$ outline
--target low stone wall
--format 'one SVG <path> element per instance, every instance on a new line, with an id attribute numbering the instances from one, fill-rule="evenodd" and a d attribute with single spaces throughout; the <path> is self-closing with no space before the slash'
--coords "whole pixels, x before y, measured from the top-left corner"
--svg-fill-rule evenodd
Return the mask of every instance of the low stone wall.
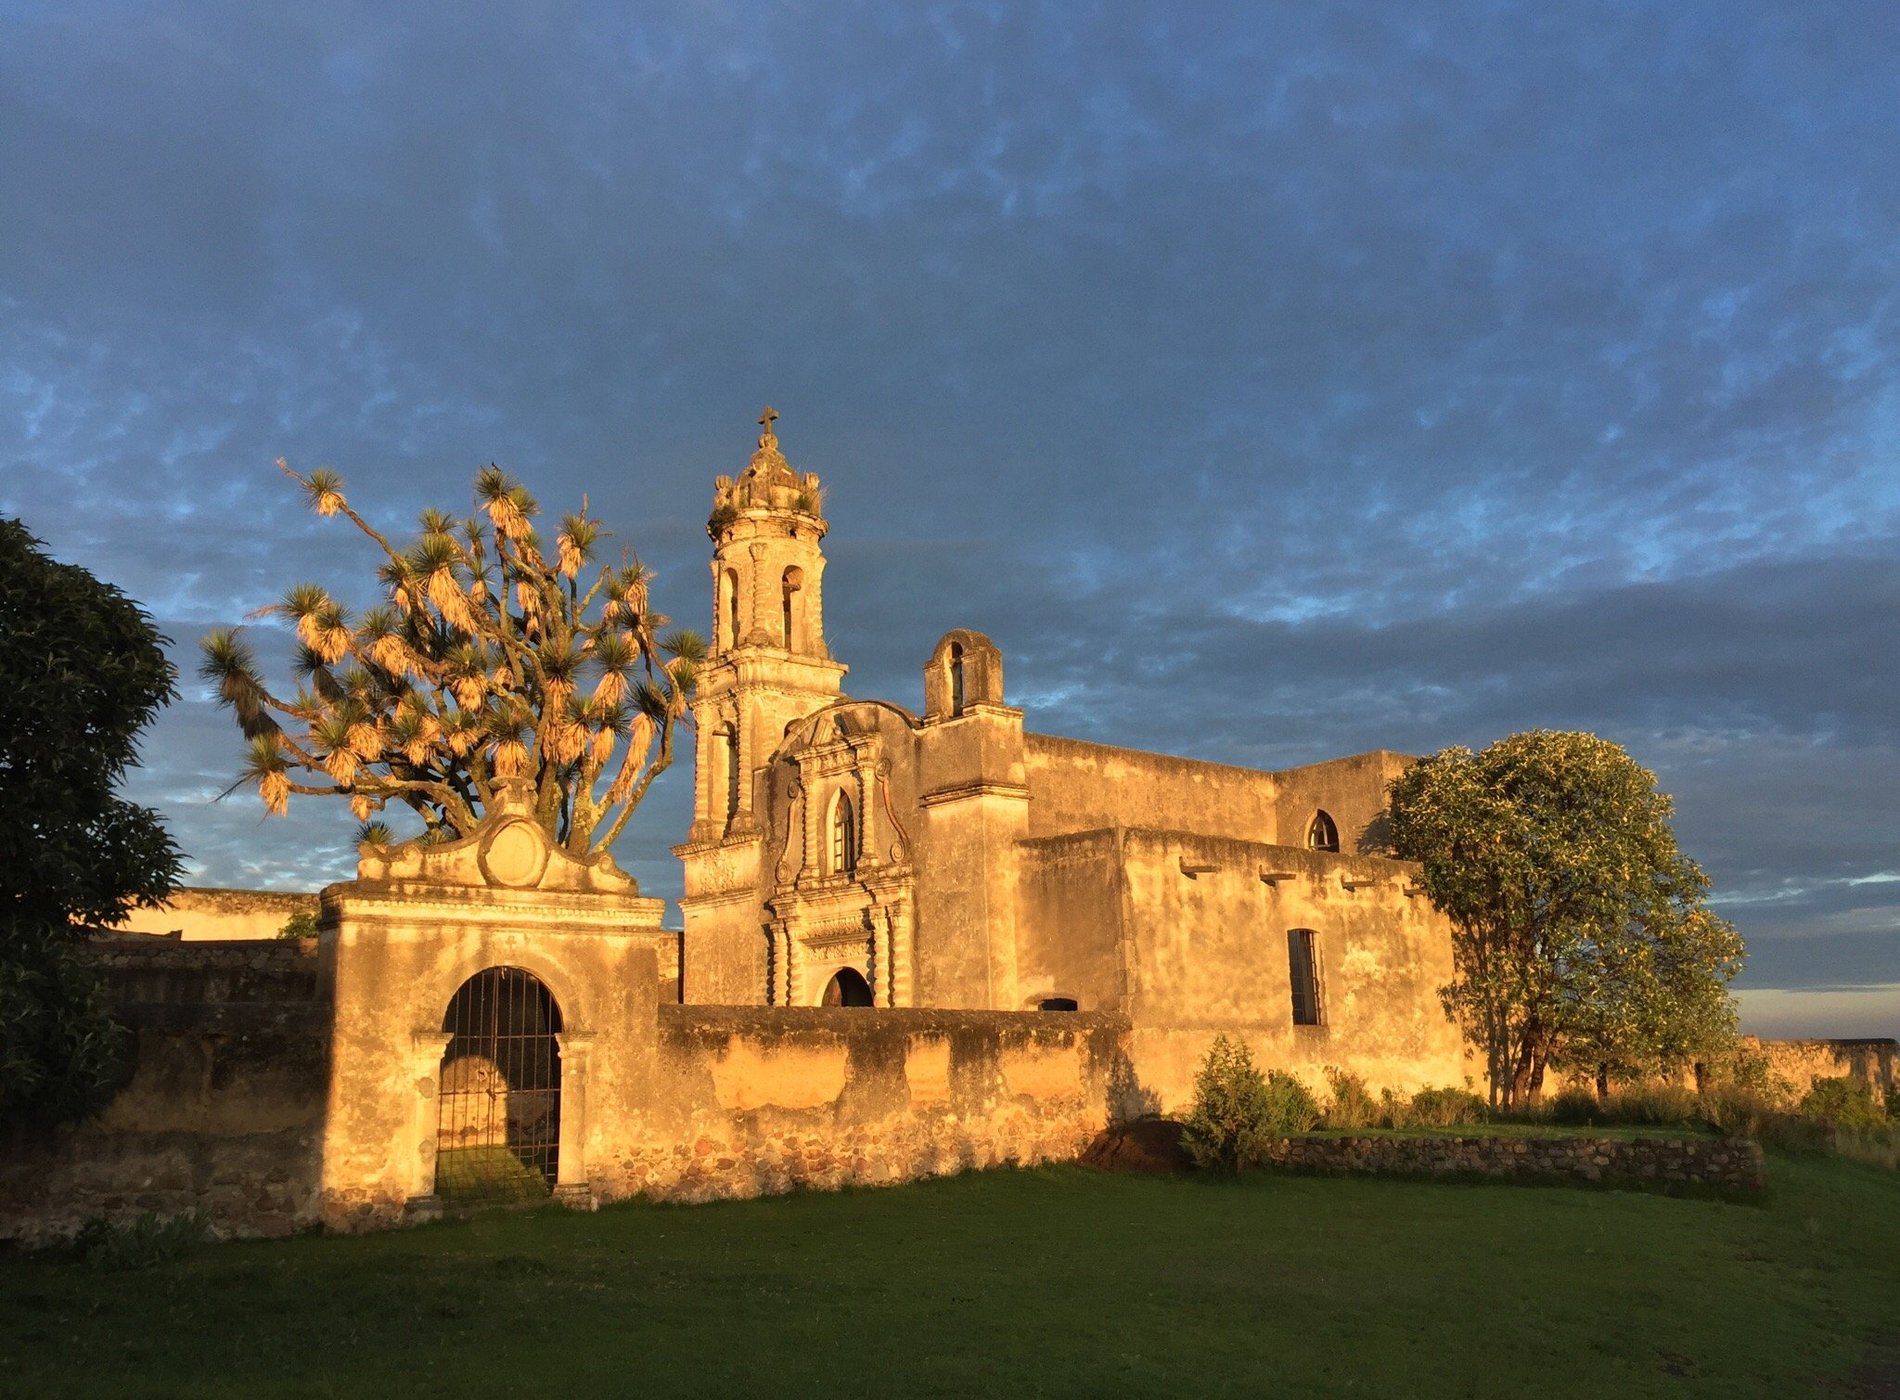
<path id="1" fill-rule="evenodd" d="M 886 1184 L 992 1165 L 1074 1159 L 1107 1123 L 1112 1086 L 1126 1071 L 1123 1020 L 1108 1015 L 839 1008 L 660 1007 L 654 1071 L 623 1111 L 629 1130 L 588 1165 L 596 1198 L 642 1195 L 661 1200 L 697 1201 L 858 1184 Z"/>
<path id="2" fill-rule="evenodd" d="M 119 1019 L 134 1035 L 128 1082 L 97 1119 L 48 1131 L 16 1127 L 0 1136 L 0 1238 L 33 1245 L 69 1236 L 90 1219 L 125 1220 L 147 1212 L 169 1217 L 203 1209 L 219 1235 L 286 1234 L 317 1222 L 320 1147 L 328 1073 L 329 1013 L 318 997 L 314 948 L 296 943 L 187 944 L 133 936 L 101 940 L 94 949 Z"/>
<path id="3" fill-rule="evenodd" d="M 1504 1135 L 1436 1136 L 1346 1136 L 1318 1135 L 1282 1139 L 1268 1150 L 1267 1164 L 1292 1171 L 1596 1182 L 1638 1185 L 1666 1190 L 1688 1188 L 1754 1192 L 1765 1187 L 1765 1163 L 1760 1145 L 1745 1139 L 1655 1137 L 1625 1138 L 1572 1136 L 1526 1137 Z"/>

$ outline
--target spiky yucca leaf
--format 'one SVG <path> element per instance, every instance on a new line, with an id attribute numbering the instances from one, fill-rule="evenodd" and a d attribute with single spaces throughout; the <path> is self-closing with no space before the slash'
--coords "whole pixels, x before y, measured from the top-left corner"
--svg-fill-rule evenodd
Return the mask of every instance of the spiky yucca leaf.
<path id="1" fill-rule="evenodd" d="M 235 629 L 218 629 L 202 639 L 199 674 L 206 682 L 215 686 L 220 700 L 232 708 L 246 739 L 276 735 L 281 727 L 268 711 L 268 694 L 257 672 L 254 652 L 239 636 Z"/>
<path id="2" fill-rule="evenodd" d="M 305 484 L 305 491 L 311 505 L 318 515 L 324 517 L 334 516 L 347 505 L 343 494 L 344 480 L 340 474 L 329 468 L 319 468 L 311 473 Z"/>
<path id="3" fill-rule="evenodd" d="M 666 633 L 659 637 L 657 645 L 662 653 L 696 664 L 704 660 L 707 649 L 703 635 L 691 629 L 679 628 Z"/>

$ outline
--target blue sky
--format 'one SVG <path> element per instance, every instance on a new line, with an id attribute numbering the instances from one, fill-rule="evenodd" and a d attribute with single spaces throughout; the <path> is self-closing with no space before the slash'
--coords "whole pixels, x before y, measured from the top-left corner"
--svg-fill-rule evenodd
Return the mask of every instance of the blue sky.
<path id="1" fill-rule="evenodd" d="M 348 813 L 314 800 L 269 823 L 249 798 L 213 802 L 239 763 L 236 734 L 189 680 L 195 640 L 308 578 L 359 595 L 373 562 L 336 523 L 308 519 L 271 460 L 342 470 L 359 505 L 396 527 L 425 505 L 462 506 L 476 466 L 498 460 L 558 511 L 582 497 L 659 571 L 658 606 L 704 627 L 711 477 L 744 465 L 762 403 L 776 404 L 787 456 L 830 486 L 828 624 L 853 692 L 915 704 L 930 644 L 957 624 L 992 634 L 1035 729 L 1277 767 L 1380 746 L 1423 752 L 1537 726 L 1589 728 L 1625 744 L 1678 798 L 1678 833 L 1751 943 L 1745 1020 L 1765 1032 L 1895 1033 L 1900 1021 L 1900 515 L 1900 9 L 1887 3 L 1026 5 L 32 5 L 0 0 L 0 510 L 145 603 L 177 645 L 187 693 L 152 730 L 134 792 L 164 810 L 201 883 L 314 887 L 350 871 Z M 671 773 L 620 851 L 651 892 L 674 894 L 689 782 Z"/>

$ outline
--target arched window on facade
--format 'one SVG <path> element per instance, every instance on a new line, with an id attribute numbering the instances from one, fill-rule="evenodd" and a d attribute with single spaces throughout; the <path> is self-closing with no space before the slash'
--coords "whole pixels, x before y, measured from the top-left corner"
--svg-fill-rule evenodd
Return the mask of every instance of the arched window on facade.
<path id="1" fill-rule="evenodd" d="M 794 599 L 802 587 L 802 570 L 793 565 L 784 571 L 781 585 L 782 631 L 783 646 L 789 651 L 796 648 L 795 616 Z"/>
<path id="2" fill-rule="evenodd" d="M 1287 934 L 1292 1022 L 1297 1026 L 1317 1026 L 1323 1024 L 1316 950 L 1316 933 L 1309 929 L 1290 929 Z"/>
<path id="3" fill-rule="evenodd" d="M 953 643 L 949 650 L 948 666 L 950 679 L 950 713 L 952 717 L 961 716 L 964 712 L 966 703 L 963 649 L 961 644 Z"/>
<path id="4" fill-rule="evenodd" d="M 1340 849 L 1339 835 L 1336 824 L 1327 812 L 1319 809 L 1308 828 L 1308 844 L 1310 849 L 1337 853 Z"/>
<path id="5" fill-rule="evenodd" d="M 1044 1012 L 1074 1012 L 1078 1010 L 1078 1004 L 1076 999 L 1068 997 L 1047 997 L 1039 1000 L 1037 1009 Z"/>
<path id="6" fill-rule="evenodd" d="M 821 1004 L 825 1006 L 868 1007 L 875 1004 L 871 987 L 863 975 L 853 968 L 843 968 L 831 978 L 822 996 Z"/>
<path id="7" fill-rule="evenodd" d="M 740 593 L 736 571 L 728 570 L 723 574 L 723 584 L 726 624 L 726 645 L 728 649 L 736 647 L 740 644 Z"/>
<path id="8" fill-rule="evenodd" d="M 857 830 L 856 815 L 849 796 L 841 790 L 834 796 L 830 824 L 830 858 L 828 868 L 830 874 L 854 875 L 857 856 Z"/>
<path id="9" fill-rule="evenodd" d="M 734 726 L 728 725 L 720 731 L 720 741 L 724 750 L 725 766 L 725 816 L 728 823 L 733 820 L 739 809 L 741 786 L 741 757 L 738 736 Z"/>

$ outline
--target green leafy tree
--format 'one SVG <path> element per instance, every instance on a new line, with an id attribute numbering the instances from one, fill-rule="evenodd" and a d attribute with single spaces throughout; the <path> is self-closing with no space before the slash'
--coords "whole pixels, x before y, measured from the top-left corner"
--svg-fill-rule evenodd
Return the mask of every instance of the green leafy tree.
<path id="1" fill-rule="evenodd" d="M 174 693 L 175 672 L 147 615 L 123 594 L 82 569 L 51 560 L 19 521 L 0 519 L 0 872 L 0 1118 L 70 1119 L 99 1108 L 114 1082 L 122 1035 L 80 950 L 85 925 L 111 925 L 137 906 L 159 903 L 174 888 L 181 859 L 155 813 L 118 797 L 114 789 L 136 758 L 137 733 Z"/>
<path id="2" fill-rule="evenodd" d="M 269 811 L 282 814 L 292 794 L 346 796 L 372 844 L 390 841 L 390 831 L 373 817 L 393 801 L 420 816 L 425 841 L 465 837 L 477 827 L 503 783 L 526 783 L 550 840 L 582 858 L 610 847 L 656 777 L 671 764 L 675 730 L 684 716 L 704 642 L 689 630 L 660 634 L 667 620 L 649 608 L 650 573 L 631 554 L 585 578 L 607 533 L 585 510 L 563 518 L 551 552 L 533 527 L 539 508 L 524 488 L 493 466 L 475 478 L 476 513 L 462 520 L 427 510 L 415 540 L 400 549 L 349 506 L 340 477 L 324 469 L 303 477 L 280 463 L 320 516 L 343 515 L 381 550 L 380 602 L 358 616 L 320 585 L 299 584 L 262 612 L 292 624 L 298 640 L 295 692 L 283 696 L 267 689 L 250 646 L 234 628 L 204 638 L 201 671 L 236 718 L 251 747 L 241 781 L 255 784 Z"/>
<path id="3" fill-rule="evenodd" d="M 1388 812 L 1392 853 L 1419 862 L 1424 891 L 1453 924 L 1454 979 L 1439 991 L 1446 1009 L 1485 1058 L 1493 1103 L 1512 1105 L 1539 1095 L 1547 1065 L 1560 1056 L 1607 1073 L 1676 1063 L 1731 1036 L 1735 1017 L 1725 985 L 1739 969 L 1743 948 L 1733 928 L 1705 909 L 1708 878 L 1678 849 L 1670 824 L 1672 802 L 1620 746 L 1588 733 L 1534 731 L 1509 737 L 1478 753 L 1456 746 L 1422 760 L 1390 784 Z"/>

